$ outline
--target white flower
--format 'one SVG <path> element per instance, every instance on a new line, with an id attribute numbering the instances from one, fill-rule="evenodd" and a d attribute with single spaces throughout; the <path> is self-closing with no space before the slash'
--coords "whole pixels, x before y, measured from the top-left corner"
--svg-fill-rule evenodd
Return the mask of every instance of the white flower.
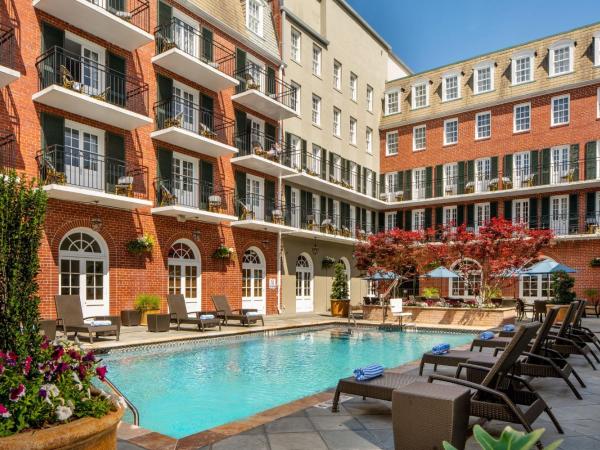
<path id="1" fill-rule="evenodd" d="M 60 392 L 57 386 L 53 384 L 45 384 L 41 386 L 41 389 L 45 390 L 47 394 L 48 397 L 57 397 L 60 393 Z"/>
<path id="2" fill-rule="evenodd" d="M 83 386 L 79 377 L 77 373 L 73 372 L 72 371 L 72 376 L 76 384 L 79 391 L 83 390 Z"/>
<path id="3" fill-rule="evenodd" d="M 72 413 L 72 409 L 66 406 L 58 406 L 56 409 L 56 416 L 59 421 L 65 421 L 71 417 Z"/>

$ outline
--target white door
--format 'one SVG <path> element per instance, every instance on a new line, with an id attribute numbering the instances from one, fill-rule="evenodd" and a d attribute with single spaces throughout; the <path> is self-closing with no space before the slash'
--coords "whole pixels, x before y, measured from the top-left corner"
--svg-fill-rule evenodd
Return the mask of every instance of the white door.
<path id="1" fill-rule="evenodd" d="M 87 317 L 105 315 L 109 315 L 108 276 L 108 255 L 102 242 L 90 230 L 73 231 L 64 238 L 59 247 L 59 294 L 64 295 L 79 295 L 82 306 L 83 316 Z"/>
<path id="2" fill-rule="evenodd" d="M 454 163 L 450 164 L 446 164 L 444 167 L 444 196 L 448 196 L 455 195 L 457 192 L 458 168 L 458 165 Z"/>
<path id="3" fill-rule="evenodd" d="M 478 232 L 480 227 L 485 226 L 489 223 L 490 219 L 490 203 L 484 203 L 482 204 L 475 204 L 475 232 Z"/>
<path id="4" fill-rule="evenodd" d="M 97 95 L 104 91 L 105 73 L 99 71 L 100 56 L 100 52 L 82 45 L 81 49 L 82 53 L 81 82 L 84 87 L 84 92 L 90 95 Z"/>
<path id="5" fill-rule="evenodd" d="M 530 152 L 516 153 L 514 157 L 513 172 L 513 186 L 519 188 L 523 187 L 524 180 L 526 180 L 530 173 Z"/>
<path id="6" fill-rule="evenodd" d="M 198 195 L 199 188 L 197 185 L 197 165 L 194 159 L 181 154 L 174 154 L 173 159 L 173 194 L 177 197 L 178 203 L 184 206 L 195 208 L 199 207 Z"/>
<path id="7" fill-rule="evenodd" d="M 168 294 L 181 294 L 184 296 L 188 312 L 197 311 L 201 311 L 201 297 L 200 293 L 201 285 L 201 269 L 199 256 L 199 252 L 191 242 L 181 241 L 177 241 L 170 249 L 168 257 L 168 267 L 169 275 Z"/>
<path id="8" fill-rule="evenodd" d="M 195 103 L 198 98 L 198 92 L 188 88 L 182 84 L 174 81 L 173 94 L 172 116 L 175 117 L 181 115 L 181 120 L 182 128 L 195 132 L 198 130 L 198 111 L 195 107 Z"/>
<path id="9" fill-rule="evenodd" d="M 488 158 L 476 160 L 475 168 L 476 192 L 485 192 L 489 190 L 489 184 L 491 176 L 491 160 Z"/>
<path id="10" fill-rule="evenodd" d="M 296 312 L 312 312 L 314 308 L 313 299 L 313 274 L 312 263 L 310 259 L 307 255 L 301 254 L 296 261 Z"/>
<path id="11" fill-rule="evenodd" d="M 199 57 L 199 33 L 195 30 L 194 26 L 188 23 L 188 18 L 184 17 L 180 14 L 175 14 L 181 17 L 174 17 L 174 24 L 173 37 L 176 44 L 179 49 L 188 54 L 195 57 Z"/>
<path id="12" fill-rule="evenodd" d="M 568 145 L 563 147 L 553 148 L 551 156 L 551 184 L 556 184 L 560 183 L 564 181 L 563 177 L 567 175 L 569 168 L 569 149 Z"/>
<path id="13" fill-rule="evenodd" d="M 554 232 L 555 234 L 560 235 L 568 234 L 568 196 L 557 196 L 551 197 L 551 202 L 550 206 L 551 208 L 550 227 Z"/>
<path id="14" fill-rule="evenodd" d="M 264 207 L 265 203 L 264 198 L 264 179 L 250 175 L 246 175 L 246 205 L 254 214 L 255 220 L 264 220 Z"/>
<path id="15" fill-rule="evenodd" d="M 306 211 L 301 211 L 300 191 L 296 188 L 291 188 L 291 204 L 289 205 L 290 209 L 291 217 L 291 226 L 298 228 L 300 227 L 300 218 L 306 216 Z"/>
<path id="16" fill-rule="evenodd" d="M 69 121 L 66 121 L 65 125 L 64 146 L 64 156 L 65 172 L 68 184 L 86 188 L 104 190 L 104 172 L 105 168 L 104 159 L 104 149 L 103 134 L 99 131 L 86 126 Z M 55 158 L 60 159 L 61 155 L 57 154 Z"/>
<path id="17" fill-rule="evenodd" d="M 264 314 L 266 310 L 265 292 L 266 276 L 264 257 L 255 249 L 250 248 L 244 254 L 242 262 L 242 308 L 250 308 L 255 309 Z"/>
<path id="18" fill-rule="evenodd" d="M 523 199 L 519 200 L 513 200 L 513 223 L 517 224 L 521 224 L 528 225 L 529 221 L 529 199 Z"/>
<path id="19" fill-rule="evenodd" d="M 426 195 L 426 168 L 418 168 L 413 171 L 414 196 L 412 197 L 415 199 L 424 199 Z"/>

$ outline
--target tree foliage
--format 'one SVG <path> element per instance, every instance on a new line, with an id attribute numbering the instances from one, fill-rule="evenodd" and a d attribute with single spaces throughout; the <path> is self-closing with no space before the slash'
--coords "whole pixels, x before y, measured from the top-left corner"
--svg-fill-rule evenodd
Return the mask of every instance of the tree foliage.
<path id="1" fill-rule="evenodd" d="M 348 299 L 349 295 L 348 288 L 348 282 L 345 265 L 341 262 L 337 262 L 334 267 L 334 276 L 332 284 L 331 299 L 343 300 Z"/>

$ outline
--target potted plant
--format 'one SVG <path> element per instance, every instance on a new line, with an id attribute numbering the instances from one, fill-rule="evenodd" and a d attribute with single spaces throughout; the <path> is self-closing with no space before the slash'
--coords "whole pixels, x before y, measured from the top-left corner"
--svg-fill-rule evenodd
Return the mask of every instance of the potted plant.
<path id="1" fill-rule="evenodd" d="M 553 295 L 553 298 L 546 306 L 548 312 L 552 307 L 559 306 L 560 310 L 556 318 L 555 322 L 562 322 L 564 319 L 570 303 L 575 300 L 576 296 L 575 292 L 572 291 L 575 283 L 575 279 L 565 272 L 557 272 L 552 275 L 550 288 Z"/>
<path id="2" fill-rule="evenodd" d="M 232 258 L 234 254 L 234 250 L 232 247 L 228 247 L 223 244 L 220 244 L 213 254 L 213 258 L 218 259 L 222 259 L 224 260 Z"/>
<path id="3" fill-rule="evenodd" d="M 526 434 L 522 432 L 514 430 L 509 426 L 505 427 L 498 440 L 493 437 L 478 424 L 473 427 L 473 434 L 475 439 L 482 449 L 497 450 L 530 450 L 536 446 L 545 430 L 542 428 Z M 563 440 L 561 439 L 545 446 L 546 450 L 555 450 L 562 444 Z M 444 450 L 458 450 L 448 442 L 444 441 L 443 446 Z"/>
<path id="4" fill-rule="evenodd" d="M 591 259 L 590 263 L 590 267 L 600 267 L 600 257 L 595 257 Z"/>
<path id="5" fill-rule="evenodd" d="M 350 298 L 349 300 L 348 284 L 345 267 L 343 263 L 339 262 L 334 265 L 334 277 L 332 285 L 332 289 L 330 297 L 331 301 L 331 314 L 335 317 L 347 317 L 349 312 Z"/>
<path id="6" fill-rule="evenodd" d="M 140 325 L 147 326 L 147 314 L 156 314 L 160 312 L 160 305 L 161 301 L 160 296 L 151 294 L 140 294 L 136 297 L 135 304 L 135 309 L 141 312 Z"/>
<path id="7" fill-rule="evenodd" d="M 438 289 L 434 287 L 427 287 L 423 289 L 423 296 L 427 299 L 434 299 L 439 300 L 439 289 Z"/>
<path id="8" fill-rule="evenodd" d="M 127 242 L 126 246 L 128 251 L 132 254 L 138 255 L 143 254 L 151 254 L 155 243 L 154 237 L 152 235 L 145 233 L 144 235 L 140 236 L 133 240 Z"/>
<path id="9" fill-rule="evenodd" d="M 325 269 L 327 269 L 335 265 L 335 259 L 329 256 L 327 256 L 323 258 L 322 263 L 322 267 Z"/>

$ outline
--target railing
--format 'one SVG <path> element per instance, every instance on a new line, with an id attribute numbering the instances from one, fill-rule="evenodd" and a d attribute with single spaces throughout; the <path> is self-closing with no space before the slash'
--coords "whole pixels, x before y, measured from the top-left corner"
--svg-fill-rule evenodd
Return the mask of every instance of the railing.
<path id="1" fill-rule="evenodd" d="M 173 173 L 170 179 L 155 179 L 157 206 L 180 206 L 229 215 L 234 215 L 235 207 L 235 190 L 227 188 L 217 189 L 212 183 L 208 183 L 194 178 L 188 177 Z"/>
<path id="2" fill-rule="evenodd" d="M 147 190 L 147 168 L 95 153 L 61 145 L 54 145 L 41 150 L 36 156 L 41 180 L 48 184 L 64 184 L 119 195 L 146 199 L 148 195 Z"/>
<path id="3" fill-rule="evenodd" d="M 277 78 L 274 71 L 270 72 L 252 63 L 248 63 L 244 68 L 235 71 L 234 75 L 240 82 L 236 89 L 236 93 L 240 93 L 252 89 L 256 90 L 262 93 L 276 101 L 292 109 L 293 109 L 296 98 L 295 88 L 289 84 Z"/>
<path id="4" fill-rule="evenodd" d="M 234 76 L 236 61 L 235 53 L 223 46 L 206 37 L 198 30 L 188 25 L 177 18 L 173 18 L 170 22 L 158 26 L 155 30 L 156 53 L 157 55 L 173 48 L 176 48 L 229 76 Z"/>
<path id="5" fill-rule="evenodd" d="M 12 169 L 16 168 L 16 150 L 17 152 L 16 140 L 14 134 L 8 132 L 4 132 L 0 131 L 0 172 L 4 169 Z"/>
<path id="6" fill-rule="evenodd" d="M 155 125 L 158 130 L 175 126 L 228 145 L 232 143 L 235 126 L 235 122 L 228 118 L 211 110 L 203 108 L 196 104 L 177 96 L 173 96 L 171 99 L 159 102 L 154 105 Z"/>
<path id="7" fill-rule="evenodd" d="M 121 19 L 147 32 L 150 30 L 150 13 L 149 0 L 86 0 Z"/>
<path id="8" fill-rule="evenodd" d="M 128 408 L 131 412 L 133 420 L 133 425 L 139 426 L 140 421 L 140 417 L 139 410 L 135 406 L 107 377 L 105 377 L 103 381 L 106 384 L 113 390 L 116 395 L 123 399 Z"/>
<path id="9" fill-rule="evenodd" d="M 248 132 L 244 131 L 236 134 L 235 139 L 235 145 L 239 152 L 238 156 L 256 155 L 281 164 L 291 167 L 291 153 L 290 148 L 286 146 L 284 142 L 258 131 Z"/>
<path id="10" fill-rule="evenodd" d="M 148 85 L 140 78 L 128 76 L 103 65 L 93 60 L 70 52 L 60 47 L 55 46 L 37 58 L 36 67 L 38 72 L 39 86 L 40 90 L 52 85 L 58 85 L 80 93 L 88 95 L 95 99 L 104 101 L 140 114 L 148 115 Z"/>
<path id="11" fill-rule="evenodd" d="M 16 39 L 15 36 L 14 28 L 4 25 L 0 24 L 0 66 L 8 67 L 14 69 L 15 65 Z"/>

